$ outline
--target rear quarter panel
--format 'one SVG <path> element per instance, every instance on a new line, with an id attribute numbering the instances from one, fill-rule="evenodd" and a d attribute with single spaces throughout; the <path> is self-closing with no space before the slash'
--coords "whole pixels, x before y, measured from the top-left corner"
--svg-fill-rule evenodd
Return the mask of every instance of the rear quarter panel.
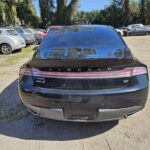
<path id="1" fill-rule="evenodd" d="M 5 43 L 10 45 L 12 49 L 13 51 L 15 47 L 15 44 L 13 40 L 13 39 L 6 35 L 0 35 L 0 44 L 4 44 Z"/>

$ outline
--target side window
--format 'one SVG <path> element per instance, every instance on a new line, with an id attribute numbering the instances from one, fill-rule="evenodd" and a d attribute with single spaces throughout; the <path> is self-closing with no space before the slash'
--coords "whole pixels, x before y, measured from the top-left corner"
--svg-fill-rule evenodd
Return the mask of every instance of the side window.
<path id="1" fill-rule="evenodd" d="M 0 29 L 0 34 L 1 36 L 2 32 Z"/>
<path id="2" fill-rule="evenodd" d="M 19 33 L 23 33 L 22 29 L 16 28 L 16 29 Z"/>

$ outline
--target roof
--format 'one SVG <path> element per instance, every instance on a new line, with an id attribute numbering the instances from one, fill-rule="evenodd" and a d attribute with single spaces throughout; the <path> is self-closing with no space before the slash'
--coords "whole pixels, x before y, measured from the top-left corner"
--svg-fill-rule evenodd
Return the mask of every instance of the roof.
<path id="1" fill-rule="evenodd" d="M 5 28 L 0 28 L 0 30 L 15 30 L 12 28 L 7 28 L 9 27 Z"/>

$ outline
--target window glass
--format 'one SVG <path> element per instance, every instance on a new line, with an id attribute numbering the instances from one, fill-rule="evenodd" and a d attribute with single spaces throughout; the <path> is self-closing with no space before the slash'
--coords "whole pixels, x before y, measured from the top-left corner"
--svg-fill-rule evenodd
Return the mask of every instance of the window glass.
<path id="1" fill-rule="evenodd" d="M 14 36 L 18 36 L 18 33 L 14 30 L 7 30 L 7 33 L 10 35 Z"/>

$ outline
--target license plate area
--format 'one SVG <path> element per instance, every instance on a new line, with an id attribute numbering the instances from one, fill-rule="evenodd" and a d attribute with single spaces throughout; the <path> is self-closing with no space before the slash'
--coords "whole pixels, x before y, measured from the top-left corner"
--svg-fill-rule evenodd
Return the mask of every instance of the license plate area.
<path id="1" fill-rule="evenodd" d="M 80 108 L 82 109 L 69 108 L 68 109 L 64 109 L 64 116 L 66 119 L 73 120 L 92 120 L 96 119 L 98 112 L 98 110 L 96 109 L 84 109 Z"/>

